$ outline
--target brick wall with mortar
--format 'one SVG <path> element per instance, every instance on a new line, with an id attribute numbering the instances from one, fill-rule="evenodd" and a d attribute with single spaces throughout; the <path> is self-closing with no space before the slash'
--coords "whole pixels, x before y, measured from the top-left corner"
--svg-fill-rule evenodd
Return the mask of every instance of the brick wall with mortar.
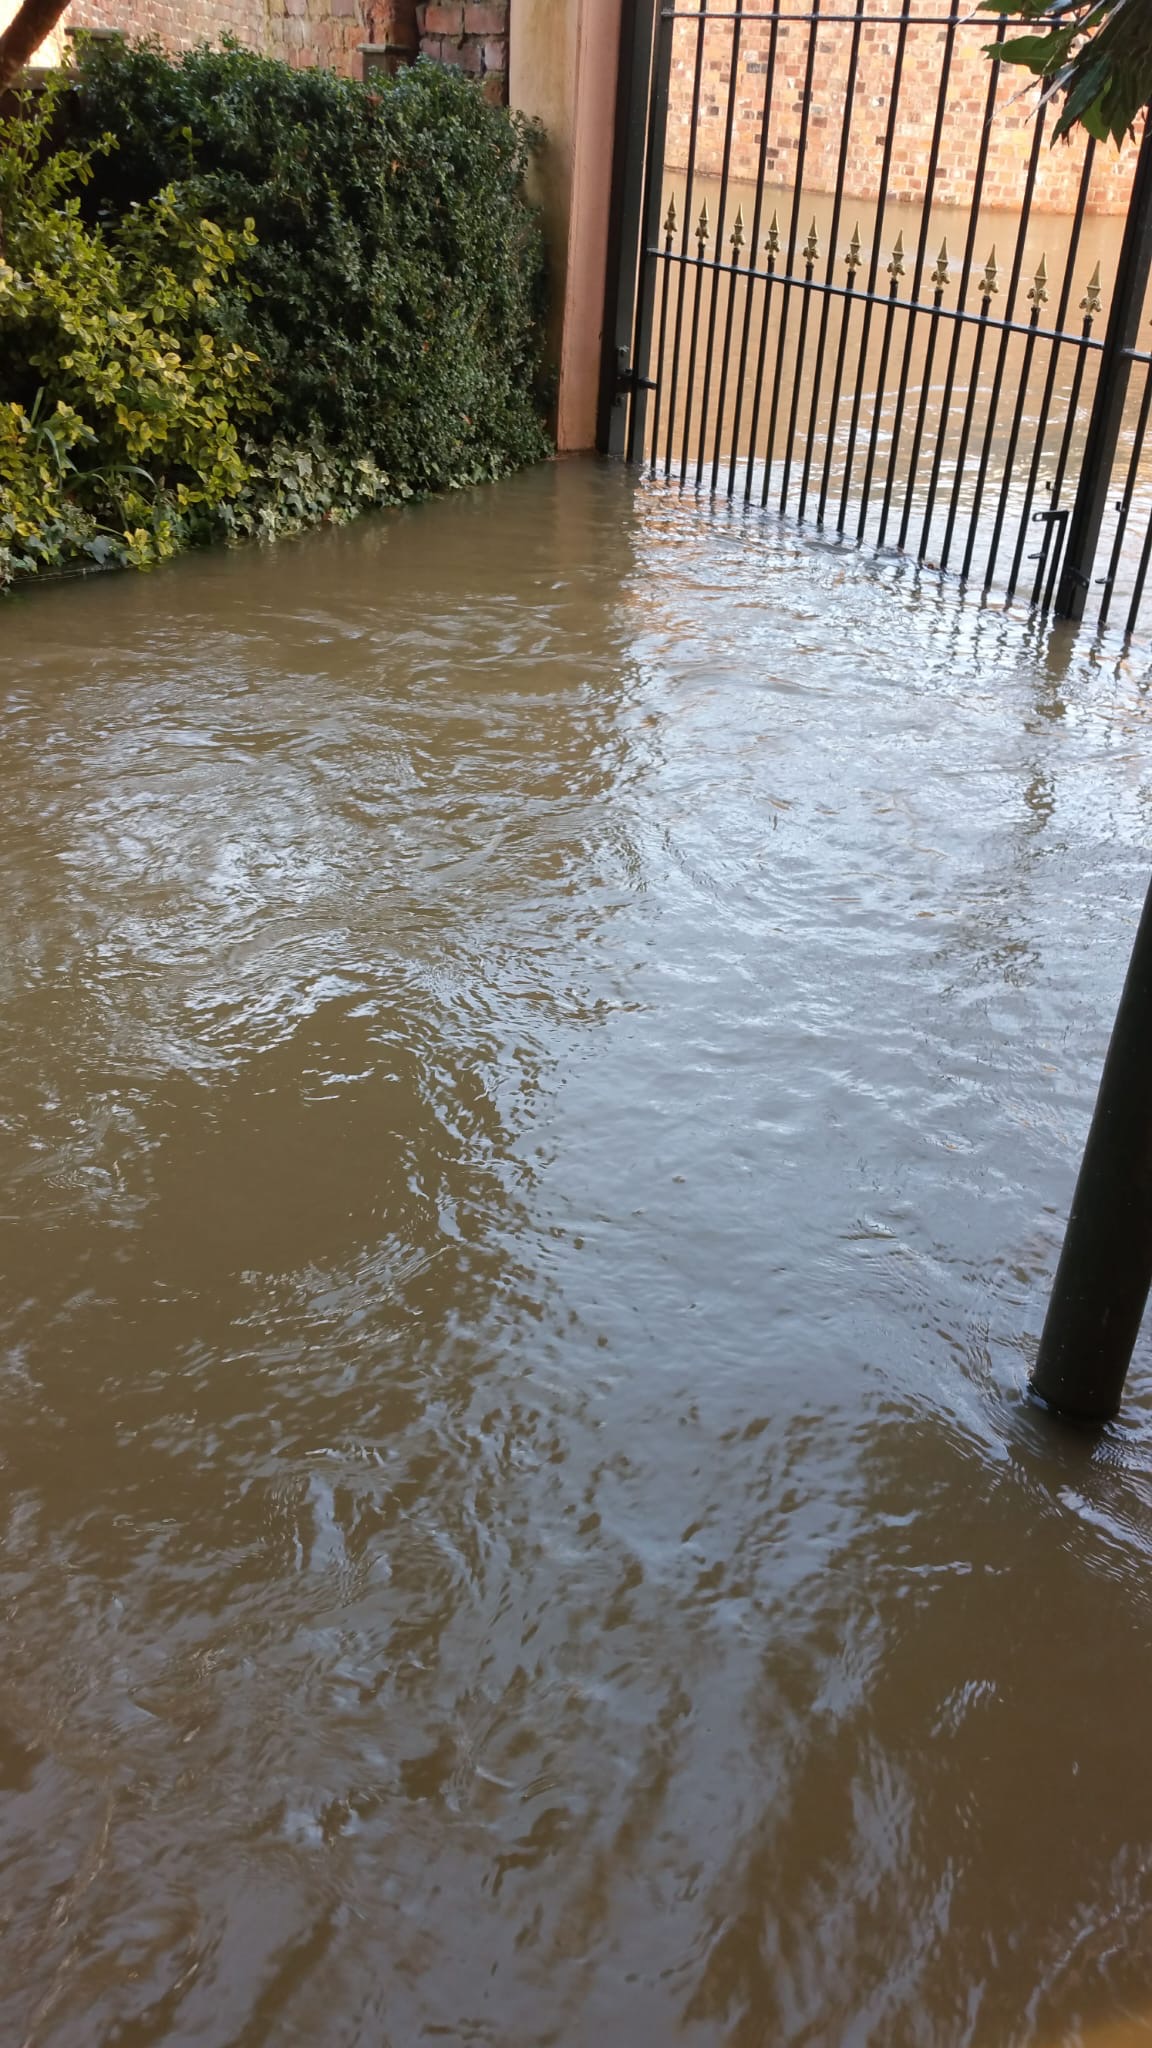
<path id="1" fill-rule="evenodd" d="M 226 32 L 245 45 L 282 58 L 297 67 L 324 66 L 351 77 L 361 75 L 360 45 L 386 46 L 409 57 L 421 53 L 478 77 L 487 97 L 500 104 L 507 98 L 509 0 L 342 0 L 74 0 L 65 19 L 67 28 L 117 28 L 130 38 L 154 37 L 175 54 L 206 40 L 216 44 Z"/>
<path id="2" fill-rule="evenodd" d="M 994 32 L 983 18 L 956 31 L 935 193 L 940 205 L 970 204 L 991 68 L 982 51 Z M 907 35 L 888 195 L 892 201 L 921 199 L 936 112 L 946 28 L 912 23 Z M 877 198 L 898 31 L 872 19 L 861 30 L 845 182 L 846 196 L 866 201 Z M 825 194 L 835 189 L 853 30 L 844 20 L 823 25 L 818 36 L 803 183 L 806 190 Z M 1007 66 L 1001 70 L 991 128 L 982 206 L 1015 210 L 1019 205 L 1032 138 L 1033 95 L 1021 91 L 1026 74 Z M 744 0 L 731 163 L 732 176 L 749 180 L 756 178 L 770 43 L 771 0 Z M 768 181 L 786 188 L 794 181 L 808 40 L 807 24 L 794 21 L 779 25 L 766 163 Z M 733 47 L 733 22 L 712 20 L 705 26 L 695 166 L 705 176 L 718 176 L 722 165 Z M 682 173 L 688 162 L 698 27 L 683 16 L 675 22 L 666 160 L 670 174 Z M 1042 148 L 1034 200 L 1037 211 L 1072 213 L 1084 160 L 1083 142 Z M 1122 213 L 1127 205 L 1136 150 L 1131 144 L 1120 154 L 1112 147 L 1096 150 L 1088 204 L 1092 213 Z M 868 13 L 941 15 L 936 0 L 868 0 Z"/>
<path id="3" fill-rule="evenodd" d="M 509 0 L 422 0 L 415 10 L 421 53 L 481 78 L 485 95 L 501 105 L 507 100 Z"/>

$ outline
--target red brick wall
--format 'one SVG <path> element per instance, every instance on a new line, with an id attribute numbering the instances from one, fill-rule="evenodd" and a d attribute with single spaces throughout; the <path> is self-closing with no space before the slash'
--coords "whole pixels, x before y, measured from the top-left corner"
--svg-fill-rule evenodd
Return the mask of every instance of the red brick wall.
<path id="1" fill-rule="evenodd" d="M 481 78 L 487 96 L 502 104 L 507 98 L 508 0 L 385 0 L 74 0 L 66 17 L 66 27 L 115 27 L 131 38 L 156 37 L 174 54 L 229 33 L 245 44 L 303 67 L 320 64 L 350 76 L 360 76 L 362 43 L 389 45 L 415 55 L 418 51 Z"/>
<path id="2" fill-rule="evenodd" d="M 970 203 L 990 73 L 983 47 L 994 37 L 994 25 L 987 15 L 957 29 L 935 193 L 940 205 Z M 912 24 L 907 38 L 888 198 L 920 200 L 937 106 L 945 28 Z M 876 199 L 897 39 L 897 27 L 871 21 L 861 32 L 845 186 L 848 197 Z M 834 191 L 853 28 L 841 20 L 819 30 L 803 187 L 815 193 Z M 1018 206 L 1032 137 L 1033 96 L 1022 90 L 1027 74 L 1005 67 L 998 87 L 984 187 L 984 204 L 990 208 Z M 805 22 L 780 24 L 766 164 L 769 181 L 787 187 L 794 183 L 808 33 Z M 771 0 L 744 0 L 731 171 L 739 179 L 755 178 L 770 41 L 769 28 L 747 17 L 771 12 Z M 710 21 L 705 28 L 696 163 L 702 174 L 717 175 L 721 168 L 733 45 L 732 21 Z M 666 162 L 671 172 L 682 172 L 688 158 L 698 28 L 689 18 L 675 21 Z M 1083 142 L 1042 149 L 1034 203 L 1040 212 L 1072 212 L 1084 156 Z M 1097 150 L 1089 206 L 1094 213 L 1125 211 L 1136 150 L 1131 145 L 1120 157 L 1113 148 Z M 942 13 L 934 0 L 867 0 L 869 13 Z"/>
<path id="3" fill-rule="evenodd" d="M 422 0 L 416 9 L 421 53 L 482 78 L 486 95 L 501 105 L 507 100 L 509 0 Z"/>

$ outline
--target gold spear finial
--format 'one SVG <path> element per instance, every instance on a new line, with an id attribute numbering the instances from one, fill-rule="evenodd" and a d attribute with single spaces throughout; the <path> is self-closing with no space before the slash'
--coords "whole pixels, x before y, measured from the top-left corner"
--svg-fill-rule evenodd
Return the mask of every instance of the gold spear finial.
<path id="1" fill-rule="evenodd" d="M 667 236 L 671 237 L 675 232 L 677 220 L 675 196 L 674 192 L 670 197 L 666 217 L 664 223 L 664 231 Z"/>
<path id="2" fill-rule="evenodd" d="M 1102 310 L 1100 266 L 1098 261 L 1087 284 L 1085 297 L 1080 303 L 1080 308 L 1090 319 Z"/>
<path id="3" fill-rule="evenodd" d="M 807 266 L 815 263 L 819 254 L 819 245 L 815 217 L 812 222 L 804 249 L 804 259 Z"/>
<path id="4" fill-rule="evenodd" d="M 1028 296 L 1038 307 L 1046 303 L 1048 299 L 1046 260 L 1045 255 L 1042 253 Z"/>
<path id="5" fill-rule="evenodd" d="M 897 236 L 892 253 L 892 257 L 887 267 L 888 272 L 893 279 L 897 279 L 905 275 L 903 238 L 901 232 Z"/>
<path id="6" fill-rule="evenodd" d="M 986 300 L 998 292 L 998 270 L 995 245 L 993 245 L 983 273 L 980 286 L 981 296 Z"/>
<path id="7" fill-rule="evenodd" d="M 705 200 L 702 205 L 696 232 L 696 236 L 701 249 L 708 243 L 710 232 L 710 227 L 707 201 Z"/>
<path id="8" fill-rule="evenodd" d="M 947 242 L 946 238 L 942 241 L 936 265 L 932 275 L 932 282 L 937 289 L 943 288 L 948 283 L 949 260 Z"/>
<path id="9" fill-rule="evenodd" d="M 846 265 L 851 276 L 859 268 L 860 264 L 862 249 L 859 233 L 859 226 L 858 221 L 854 227 L 853 233 L 845 260 Z"/>
<path id="10" fill-rule="evenodd" d="M 734 252 L 738 252 L 743 247 L 745 238 L 742 211 L 742 207 L 738 205 L 737 213 L 734 224 L 731 239 L 731 245 Z"/>
<path id="11" fill-rule="evenodd" d="M 765 243 L 765 249 L 768 255 L 774 258 L 780 251 L 780 240 L 777 211 L 774 209 Z"/>

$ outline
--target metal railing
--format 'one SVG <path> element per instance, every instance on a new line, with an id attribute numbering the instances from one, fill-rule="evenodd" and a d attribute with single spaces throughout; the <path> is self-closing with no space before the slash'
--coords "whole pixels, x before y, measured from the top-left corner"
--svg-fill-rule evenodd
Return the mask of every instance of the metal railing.
<path id="1" fill-rule="evenodd" d="M 1139 152 L 1120 252 L 1091 250 L 1096 146 L 1087 145 L 1053 278 L 1036 232 L 1054 225 L 1034 207 L 1045 139 L 1045 109 L 1036 111 L 1016 193 L 1010 256 L 997 259 L 1005 221 L 984 205 L 988 158 L 1004 93 L 999 62 L 983 61 L 981 115 L 967 123 L 969 204 L 942 212 L 937 195 L 959 37 L 992 38 L 988 19 L 952 12 L 883 12 L 882 0 L 838 10 L 664 5 L 635 0 L 624 50 L 617 197 L 618 263 L 614 352 L 607 363 L 604 444 L 683 486 L 757 503 L 862 544 L 895 548 L 1007 599 L 1136 630 L 1152 560 L 1151 353 L 1136 346 L 1152 255 L 1152 123 Z M 915 202 L 892 197 L 911 51 L 921 93 L 928 65 L 936 65 L 934 109 Z M 686 161 L 665 164 L 674 37 L 686 46 Z M 817 63 L 836 39 L 840 101 L 815 115 Z M 881 31 L 887 70 L 861 110 L 861 40 L 867 30 L 873 87 Z M 860 181 L 861 133 L 870 138 L 872 194 L 850 197 L 850 148 Z M 756 162 L 737 176 L 733 137 L 759 122 Z M 825 190 L 807 176 L 816 118 Z M 774 145 L 792 164 L 786 184 L 769 179 Z M 746 60 L 748 32 L 757 35 L 755 71 Z"/>

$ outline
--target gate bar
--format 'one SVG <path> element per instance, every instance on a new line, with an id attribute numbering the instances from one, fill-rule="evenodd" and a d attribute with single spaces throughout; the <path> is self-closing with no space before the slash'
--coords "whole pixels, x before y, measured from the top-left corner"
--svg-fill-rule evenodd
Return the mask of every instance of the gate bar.
<path id="1" fill-rule="evenodd" d="M 955 45 L 957 22 L 949 21 L 944 39 L 941 73 L 931 143 L 925 172 L 920 222 L 897 395 L 892 423 L 886 475 L 879 525 L 874 544 L 884 546 L 892 502 L 914 347 L 914 339 L 926 261 L 932 209 L 946 111 L 948 87 Z M 936 293 L 937 311 L 941 295 Z"/>
<path id="2" fill-rule="evenodd" d="M 1152 890 L 1149 886 L 1108 1049 L 1031 1383 L 1033 1391 L 1062 1415 L 1101 1423 L 1115 1417 L 1152 1280 L 1152 955 Z"/>
<path id="3" fill-rule="evenodd" d="M 1119 513 L 1108 570 L 1104 579 L 1104 589 L 1098 619 L 1099 630 L 1103 631 L 1107 622 L 1137 482 L 1152 399 L 1152 362 L 1147 369 L 1127 476 L 1120 501 Z"/>
<path id="4" fill-rule="evenodd" d="M 993 445 L 1009 347 L 1009 331 L 1016 305 L 1022 270 L 1046 113 L 1045 103 L 1041 100 L 1033 117 L 1033 135 L 999 343 L 995 363 L 972 502 L 969 512 L 969 524 L 960 573 L 964 580 L 968 579 L 978 535 L 978 525 Z M 947 566 L 948 550 L 944 549 L 943 566 Z M 954 495 L 960 480 L 958 469 Z"/>
<path id="5" fill-rule="evenodd" d="M 820 0 L 812 0 L 808 24 L 808 35 L 804 79 L 800 100 L 800 123 L 795 150 L 793 195 L 790 213 L 785 270 L 782 275 L 775 377 L 773 384 L 760 506 L 767 507 L 771 487 L 776 435 L 783 379 L 787 333 L 791 308 L 791 293 L 799 234 L 799 227 L 816 51 L 816 40 L 820 24 Z M 788 471 L 786 467 L 781 510 L 786 510 Z M 810 302 L 810 293 L 804 292 L 801 305 L 806 309 Z M 806 265 L 808 285 L 812 283 L 812 267 Z M 797 363 L 794 382 L 799 369 Z"/>
<path id="6" fill-rule="evenodd" d="M 740 430 L 751 336 L 755 283 L 752 273 L 756 272 L 762 222 L 768 142 L 772 115 L 777 45 L 776 17 L 779 11 L 779 0 L 773 0 L 773 14 L 766 18 L 772 22 L 764 91 L 755 196 L 749 242 L 748 271 L 734 416 L 727 490 L 730 497 L 735 495 L 735 479 L 740 441 Z M 757 415 L 753 414 L 748 465 L 749 494 L 750 490 Z M 762 374 L 763 340 L 766 336 L 768 285 L 765 292 L 764 331 L 760 353 Z"/>
<path id="7" fill-rule="evenodd" d="M 844 100 L 841 115 L 841 135 L 838 155 L 832 216 L 828 234 L 826 281 L 831 285 L 837 276 L 840 229 L 856 83 L 859 47 L 864 19 L 864 0 L 857 0 L 857 10 L 851 40 Z M 812 393 L 800 490 L 796 517 L 804 519 L 819 421 L 822 379 L 832 299 L 825 293 L 821 302 L 818 340 L 812 380 Z M 832 415 L 827 438 L 829 452 L 832 446 L 850 309 L 847 302 L 842 311 L 840 342 L 837 360 L 840 375 L 835 382 Z M 824 493 L 821 499 L 818 523 L 823 524 Z M 854 274 L 850 271 L 849 284 L 854 283 Z"/>
<path id="8" fill-rule="evenodd" d="M 1022 567 L 1024 550 L 1033 516 L 1033 507 L 1048 431 L 1060 355 L 1066 333 L 1066 326 L 1075 279 L 1075 270 L 1091 184 L 1096 148 L 1095 139 L 1090 137 L 1085 152 L 1075 211 L 1064 263 L 1064 271 L 1054 325 L 1059 339 L 1052 341 L 1036 425 L 1032 452 L 1006 593 L 1009 600 L 1014 596 Z M 1050 523 L 1046 531 L 1046 546 L 1051 533 Z"/>
<path id="9" fill-rule="evenodd" d="M 873 311 L 873 300 L 884 250 L 883 237 L 909 22 L 901 21 L 895 49 L 867 281 L 867 293 L 863 305 L 860 342 L 836 529 L 842 535 L 845 529 L 860 420 Z M 872 409 L 872 419 L 856 539 L 863 537 L 882 410 L 898 283 L 902 270 L 894 252 L 888 267 L 890 282 L 879 369 Z M 829 435 L 821 494 L 820 519 L 822 524 L 830 477 L 832 442 Z M 843 319 L 849 318 L 846 304 Z"/>
<path id="10" fill-rule="evenodd" d="M 728 244 L 727 212 L 739 74 L 741 34 L 743 19 L 743 14 L 735 20 L 729 53 L 729 80 L 720 187 L 715 228 L 715 245 L 719 255 Z M 700 485 L 705 467 L 709 406 L 720 295 L 720 275 L 713 276 L 710 298 L 695 485 Z M 722 351 L 721 385 L 717 412 L 712 487 L 714 491 L 718 463 L 728 371 L 728 349 L 730 342 L 736 271 L 739 265 L 739 247 L 733 246 L 732 262 L 728 279 L 727 310 L 727 344 Z"/>
<path id="11" fill-rule="evenodd" d="M 1071 516 L 1063 567 L 1055 605 L 1056 616 L 1078 622 L 1083 619 L 1098 542 L 1111 488 L 1113 465 L 1122 425 L 1130 372 L 1152 261 L 1152 116 L 1146 108 L 1144 129 L 1137 161 L 1081 471 Z"/>
<path id="12" fill-rule="evenodd" d="M 679 263 L 664 467 L 665 477 L 671 474 L 675 433 L 676 399 L 680 389 L 680 371 L 689 245 L 693 224 L 692 213 L 694 194 L 696 139 L 703 80 L 705 14 L 702 6 L 697 9 L 697 21 L 689 134 L 689 158 L 686 170 L 680 253 L 675 259 Z M 669 81 L 662 65 L 659 76 L 662 81 L 665 126 Z M 641 259 L 646 261 L 655 238 L 647 233 Z M 664 152 L 664 136 L 662 131 L 660 153 L 655 162 L 662 175 Z M 663 380 L 664 365 L 662 360 L 657 366 L 657 376 Z M 668 46 L 670 69 L 672 44 L 669 39 Z M 683 431 L 687 447 L 687 419 Z M 658 206 L 653 216 L 659 223 Z M 694 289 L 698 300 L 699 284 Z"/>

